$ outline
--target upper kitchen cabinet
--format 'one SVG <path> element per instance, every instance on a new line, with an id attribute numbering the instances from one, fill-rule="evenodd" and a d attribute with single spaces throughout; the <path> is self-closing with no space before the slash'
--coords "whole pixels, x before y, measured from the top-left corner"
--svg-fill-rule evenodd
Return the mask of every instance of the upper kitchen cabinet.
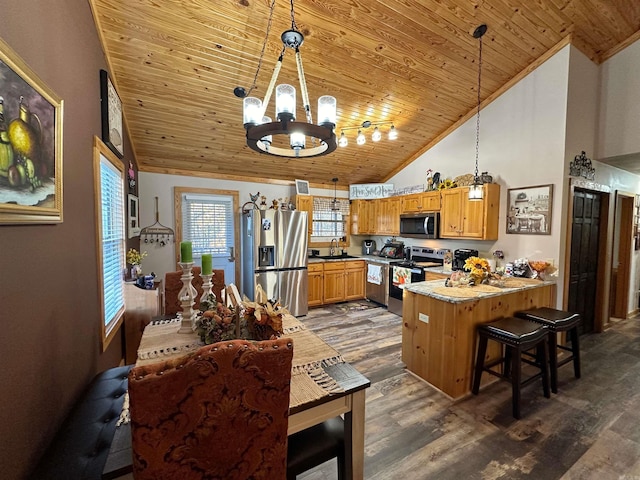
<path id="1" fill-rule="evenodd" d="M 402 197 L 402 213 L 409 213 L 429 211 L 439 211 L 441 208 L 441 200 L 440 191 L 431 191 L 429 192 L 425 192 L 406 195 Z"/>
<path id="2" fill-rule="evenodd" d="M 377 218 L 379 213 L 379 205 L 377 200 L 353 200 L 351 203 L 351 233 L 355 235 L 370 234 L 377 234 L 378 222 Z"/>
<path id="3" fill-rule="evenodd" d="M 375 233 L 381 235 L 399 235 L 399 224 L 401 209 L 401 197 L 391 197 L 374 200 L 378 207 L 376 229 Z"/>
<path id="4" fill-rule="evenodd" d="M 496 184 L 483 184 L 484 195 L 482 200 L 468 200 L 469 187 L 462 187 L 440 191 L 442 201 L 440 223 L 440 238 L 467 238 L 481 240 L 498 240 L 498 229 L 500 186 Z"/>
<path id="5" fill-rule="evenodd" d="M 308 213 L 308 235 L 310 241 L 313 229 L 313 196 L 309 195 L 296 195 L 296 209 L 300 211 L 304 211 Z"/>

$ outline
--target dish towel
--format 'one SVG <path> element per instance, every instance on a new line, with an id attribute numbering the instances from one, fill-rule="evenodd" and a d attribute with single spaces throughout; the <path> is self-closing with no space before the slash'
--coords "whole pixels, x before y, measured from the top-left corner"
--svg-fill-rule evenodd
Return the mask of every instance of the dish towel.
<path id="1" fill-rule="evenodd" d="M 393 266 L 393 285 L 397 286 L 402 289 L 407 285 L 411 283 L 411 269 L 403 267 Z"/>
<path id="2" fill-rule="evenodd" d="M 382 284 L 382 269 L 380 265 L 368 264 L 367 275 L 367 281 L 370 283 L 380 285 Z"/>

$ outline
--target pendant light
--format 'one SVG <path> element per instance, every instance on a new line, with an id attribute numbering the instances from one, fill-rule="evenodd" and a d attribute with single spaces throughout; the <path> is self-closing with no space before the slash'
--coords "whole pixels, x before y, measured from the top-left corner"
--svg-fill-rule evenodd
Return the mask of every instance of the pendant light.
<path id="1" fill-rule="evenodd" d="M 487 30 L 487 26 L 483 24 L 476 28 L 473 34 L 474 38 L 479 39 L 479 50 L 478 73 L 477 104 L 476 127 L 475 165 L 474 181 L 472 186 L 470 187 L 468 196 L 469 200 L 483 200 L 483 185 L 478 173 L 479 144 L 480 126 L 481 85 L 482 53 L 482 38 Z"/>
<path id="2" fill-rule="evenodd" d="M 340 203 L 337 199 L 337 183 L 338 179 L 339 178 L 335 177 L 331 180 L 334 184 L 334 197 L 332 201 L 331 202 L 331 207 L 330 207 L 332 211 L 339 211 L 340 209 Z"/>

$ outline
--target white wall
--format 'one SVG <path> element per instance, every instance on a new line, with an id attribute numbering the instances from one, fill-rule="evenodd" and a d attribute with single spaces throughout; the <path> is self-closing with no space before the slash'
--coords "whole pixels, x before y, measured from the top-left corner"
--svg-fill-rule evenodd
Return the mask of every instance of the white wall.
<path id="1" fill-rule="evenodd" d="M 160 223 L 175 230 L 175 221 L 173 197 L 175 187 L 186 187 L 203 188 L 238 191 L 240 207 L 246 202 L 250 200 L 250 195 L 259 192 L 267 197 L 267 204 L 271 205 L 272 199 L 281 199 L 285 197 L 295 198 L 295 186 L 213 179 L 176 175 L 170 175 L 139 172 L 139 194 L 140 226 L 145 227 L 155 223 L 155 197 L 158 197 Z M 162 247 L 157 244 L 147 244 L 141 243 L 141 251 L 146 251 L 148 255 L 143 263 L 145 273 L 155 272 L 158 277 L 163 277 L 166 272 L 176 270 L 174 244 Z M 311 188 L 309 192 L 313 195 L 334 197 L 334 190 Z M 348 197 L 348 192 L 343 190 L 337 190 L 337 198 Z"/>
<path id="2" fill-rule="evenodd" d="M 605 158 L 636 153 L 640 152 L 640 135 L 638 129 L 640 122 L 640 40 L 636 42 L 606 61 L 601 66 L 601 89 L 598 142 L 596 158 Z"/>
<path id="3" fill-rule="evenodd" d="M 434 246 L 453 249 L 462 248 L 475 248 L 490 259 L 492 250 L 503 249 L 508 260 L 524 257 L 535 259 L 552 259 L 557 263 L 560 257 L 562 205 L 562 186 L 565 143 L 565 132 L 569 59 L 570 47 L 566 47 L 481 111 L 479 171 L 488 171 L 501 186 L 499 237 L 497 241 L 434 240 L 420 242 L 407 238 L 404 243 Z M 475 131 L 476 121 L 475 116 L 389 180 L 397 186 L 416 184 L 415 179 L 424 179 L 428 168 L 441 172 L 443 178 L 453 178 L 461 174 L 473 173 L 475 166 Z M 508 189 L 554 183 L 551 235 L 506 234 L 506 203 Z"/>

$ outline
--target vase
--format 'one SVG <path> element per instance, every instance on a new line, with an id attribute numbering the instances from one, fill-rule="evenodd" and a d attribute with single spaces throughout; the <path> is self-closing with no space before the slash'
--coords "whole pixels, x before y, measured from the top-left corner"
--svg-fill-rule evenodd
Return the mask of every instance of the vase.
<path id="1" fill-rule="evenodd" d="M 142 276 L 142 269 L 141 265 L 132 265 L 131 270 L 131 277 L 134 279 L 139 278 L 137 277 Z"/>

